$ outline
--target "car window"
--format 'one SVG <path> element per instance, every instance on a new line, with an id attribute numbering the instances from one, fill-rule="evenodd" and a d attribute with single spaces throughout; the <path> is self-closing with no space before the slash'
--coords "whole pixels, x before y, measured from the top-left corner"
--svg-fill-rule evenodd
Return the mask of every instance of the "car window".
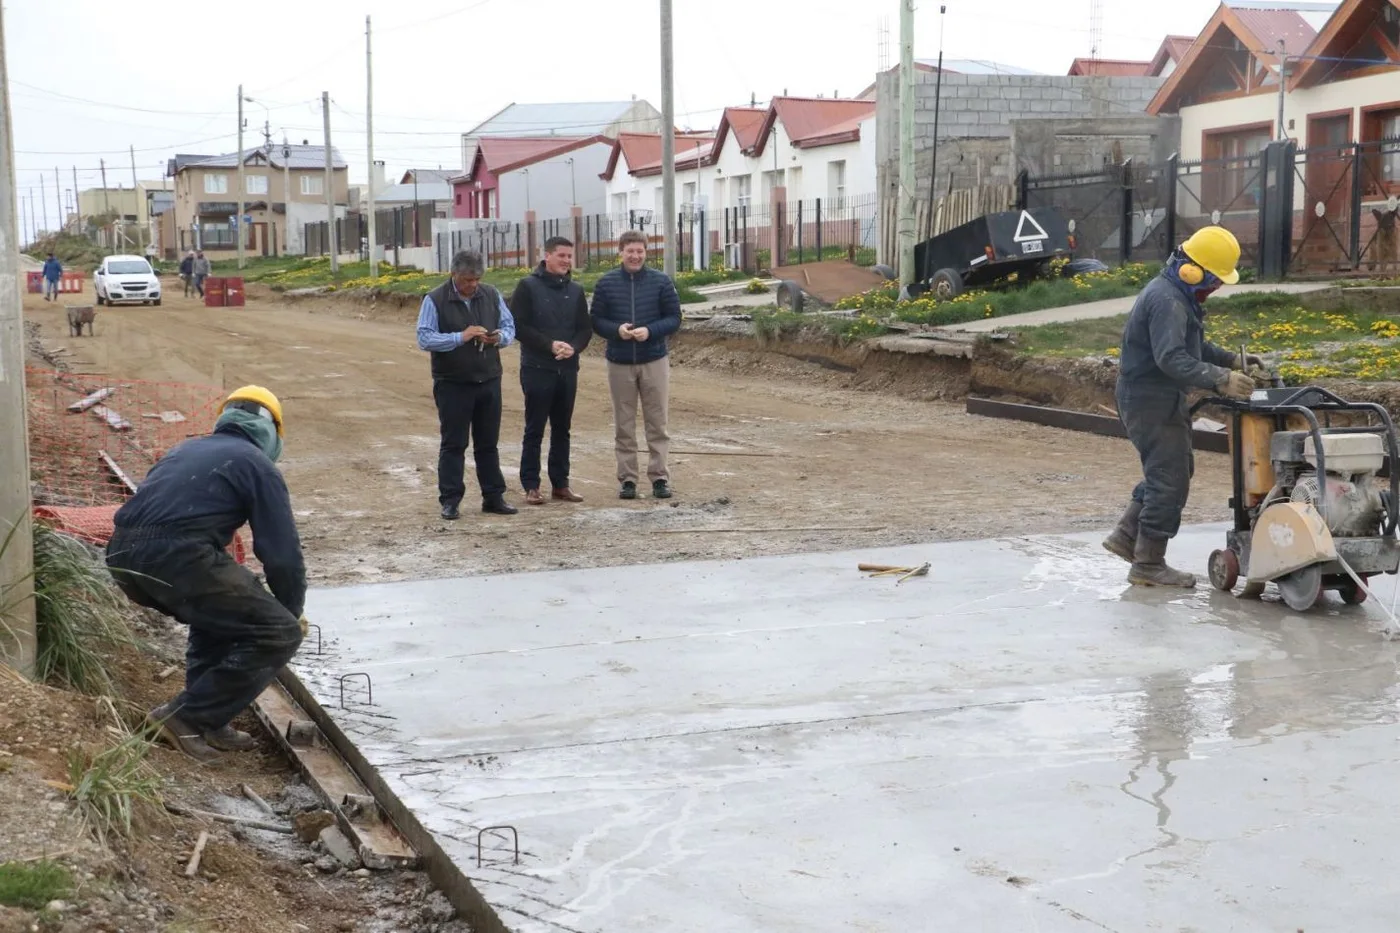
<path id="1" fill-rule="evenodd" d="M 107 265 L 107 272 L 111 274 L 151 274 L 151 266 L 143 260 L 110 261 Z"/>

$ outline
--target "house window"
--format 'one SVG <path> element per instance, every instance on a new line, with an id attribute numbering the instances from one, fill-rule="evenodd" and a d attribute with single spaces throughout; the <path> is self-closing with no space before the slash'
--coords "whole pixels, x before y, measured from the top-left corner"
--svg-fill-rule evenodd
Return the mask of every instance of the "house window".
<path id="1" fill-rule="evenodd" d="M 321 175 L 305 174 L 300 177 L 300 191 L 302 195 L 315 196 L 324 194 L 324 180 Z"/>
<path id="2" fill-rule="evenodd" d="M 1365 112 L 1363 122 L 1363 140 L 1366 165 L 1364 180 L 1367 193 L 1373 195 L 1400 193 L 1400 106 L 1390 109 Z"/>
<path id="3" fill-rule="evenodd" d="M 1272 124 L 1259 125 L 1206 134 L 1203 149 L 1201 206 L 1204 211 L 1237 211 L 1257 208 L 1262 194 L 1263 166 L 1259 155 L 1272 140 Z"/>
<path id="4" fill-rule="evenodd" d="M 251 195 L 256 194 L 265 196 L 268 192 L 268 178 L 264 175 L 245 175 L 245 193 Z"/>
<path id="5" fill-rule="evenodd" d="M 225 174 L 206 174 L 204 177 L 204 190 L 206 194 L 226 194 L 228 191 L 228 176 Z"/>
<path id="6" fill-rule="evenodd" d="M 838 204 L 845 197 L 846 187 L 846 160 L 833 160 L 828 163 L 828 198 Z"/>
<path id="7" fill-rule="evenodd" d="M 735 205 L 741 207 L 749 205 L 751 197 L 751 175 L 745 174 L 731 178 L 732 189 Z"/>
<path id="8" fill-rule="evenodd" d="M 612 194 L 612 213 L 618 217 L 622 217 L 626 215 L 629 209 L 628 196 L 626 192 Z"/>
<path id="9" fill-rule="evenodd" d="M 696 202 L 697 198 L 696 194 L 697 184 L 694 182 L 686 182 L 683 186 L 683 196 L 682 198 L 683 204 L 692 205 Z"/>

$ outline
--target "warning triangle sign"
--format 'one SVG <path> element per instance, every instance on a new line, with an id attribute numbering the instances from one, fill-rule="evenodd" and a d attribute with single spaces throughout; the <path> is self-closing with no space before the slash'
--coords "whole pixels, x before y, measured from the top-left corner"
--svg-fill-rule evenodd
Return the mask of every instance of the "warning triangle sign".
<path id="1" fill-rule="evenodd" d="M 1013 240 L 1018 243 L 1048 239 L 1048 235 L 1031 214 L 1023 209 Z"/>

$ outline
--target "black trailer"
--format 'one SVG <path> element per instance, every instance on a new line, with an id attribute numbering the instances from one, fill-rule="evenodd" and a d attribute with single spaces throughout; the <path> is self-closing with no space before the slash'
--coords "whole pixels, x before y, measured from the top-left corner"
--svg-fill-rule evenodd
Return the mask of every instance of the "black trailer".
<path id="1" fill-rule="evenodd" d="M 1033 276 L 1044 271 L 1050 260 L 1060 257 L 1068 258 L 1075 247 L 1071 226 L 1055 207 L 1041 207 L 1036 209 L 991 213 L 917 244 L 915 248 L 915 266 L 919 282 L 910 290 L 919 293 L 931 291 L 941 299 L 954 297 L 967 287 L 984 285 L 1016 273 Z"/>

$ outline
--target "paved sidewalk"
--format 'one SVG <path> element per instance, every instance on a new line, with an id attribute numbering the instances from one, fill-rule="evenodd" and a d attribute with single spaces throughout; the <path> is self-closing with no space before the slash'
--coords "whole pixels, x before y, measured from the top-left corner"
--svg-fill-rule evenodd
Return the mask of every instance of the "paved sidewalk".
<path id="1" fill-rule="evenodd" d="M 941 330 L 975 333 L 997 332 L 1012 328 L 1106 318 L 1126 314 L 1131 310 L 1136 296 L 1120 298 L 972 321 L 960 324 L 946 326 Z M 1217 293 L 1218 297 L 1265 292 L 1302 294 L 1325 290 L 1334 287 L 1328 283 L 1286 284 L 1267 284 L 1226 286 Z"/>

